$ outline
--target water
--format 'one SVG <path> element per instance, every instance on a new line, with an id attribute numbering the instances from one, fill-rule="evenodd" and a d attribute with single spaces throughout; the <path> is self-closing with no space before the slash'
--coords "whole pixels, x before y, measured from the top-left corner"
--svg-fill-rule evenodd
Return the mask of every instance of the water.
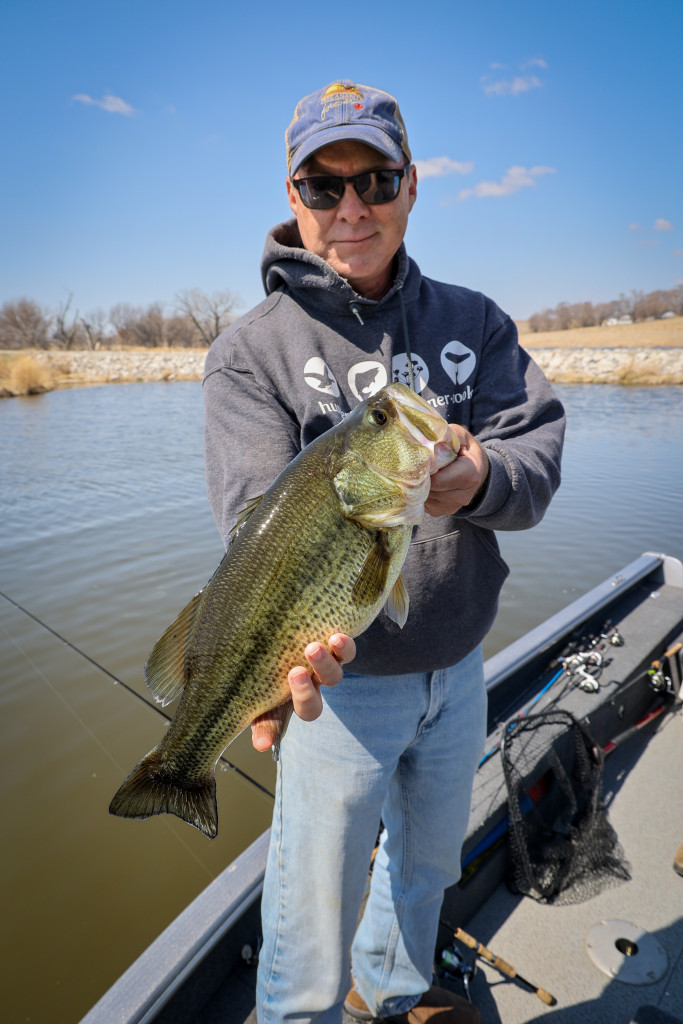
<path id="1" fill-rule="evenodd" d="M 108 817 L 108 800 L 141 754 L 157 743 L 165 724 L 160 711 L 148 702 L 141 667 L 156 637 L 214 570 L 223 549 L 206 502 L 203 477 L 201 392 L 199 383 L 123 385 L 72 390 L 0 402 L 0 701 L 3 758 L 4 854 L 2 878 L 2 958 L 12 982 L 3 993 L 3 1021 L 75 1022 L 175 915 L 269 823 L 274 772 L 270 757 L 256 754 L 245 736 L 230 747 L 230 760 L 238 768 L 218 775 L 220 834 L 213 842 L 168 815 L 141 823 Z M 503 592 L 499 617 L 486 643 L 486 655 L 492 654 L 648 549 L 683 557 L 683 388 L 629 389 L 595 386 L 558 387 L 570 415 L 562 486 L 544 521 L 533 531 L 499 536 L 512 572 Z"/>

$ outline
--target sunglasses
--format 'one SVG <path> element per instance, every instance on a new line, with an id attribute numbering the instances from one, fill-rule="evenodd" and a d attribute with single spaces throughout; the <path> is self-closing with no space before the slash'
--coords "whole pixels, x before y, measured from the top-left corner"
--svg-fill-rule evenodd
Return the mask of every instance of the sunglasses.
<path id="1" fill-rule="evenodd" d="M 406 164 L 403 168 L 370 170 L 352 176 L 328 175 L 320 175 L 291 180 L 292 185 L 296 188 L 305 207 L 315 210 L 325 210 L 335 208 L 342 198 L 347 183 L 352 183 L 356 192 L 363 202 L 369 205 L 380 205 L 394 201 L 399 193 L 402 179 L 411 164 Z"/>

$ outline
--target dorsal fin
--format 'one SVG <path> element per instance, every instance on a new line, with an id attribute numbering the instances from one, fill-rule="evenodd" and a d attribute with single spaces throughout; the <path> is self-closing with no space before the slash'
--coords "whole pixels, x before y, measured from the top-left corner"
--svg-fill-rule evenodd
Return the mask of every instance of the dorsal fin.
<path id="1" fill-rule="evenodd" d="M 197 610 L 203 591 L 200 591 L 183 610 L 156 643 L 145 664 L 145 681 L 155 700 L 165 706 L 178 696 L 185 685 L 187 677 L 185 668 L 186 652 L 195 621 Z"/>
<path id="2" fill-rule="evenodd" d="M 244 507 L 239 513 L 235 523 L 229 532 L 230 538 L 228 546 L 234 542 L 239 532 L 258 507 L 264 495 L 260 495 L 254 498 L 249 499 Z"/>

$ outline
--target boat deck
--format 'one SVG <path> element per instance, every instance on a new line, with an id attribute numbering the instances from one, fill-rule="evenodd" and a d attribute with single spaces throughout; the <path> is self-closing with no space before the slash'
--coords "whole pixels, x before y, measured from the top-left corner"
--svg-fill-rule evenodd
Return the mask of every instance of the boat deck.
<path id="1" fill-rule="evenodd" d="M 470 988 L 485 1024 L 529 1024 L 542 1019 L 557 1024 L 595 1021 L 604 1024 L 666 1024 L 683 1020 L 683 879 L 672 869 L 673 857 L 683 838 L 683 716 L 679 713 L 665 717 L 657 729 L 633 737 L 607 757 L 603 790 L 609 815 L 631 867 L 632 880 L 606 890 L 584 903 L 567 906 L 542 905 L 527 897 L 514 896 L 503 884 L 467 924 L 465 930 L 514 967 L 523 977 L 553 994 L 558 1005 L 549 1009 L 534 995 L 488 966 L 477 968 Z M 618 957 L 615 978 L 598 969 L 587 952 L 586 936 L 600 921 L 624 921 L 647 933 L 663 947 L 667 960 L 666 970 L 657 982 L 635 985 L 624 980 L 648 965 L 638 963 L 638 957 L 650 956 L 646 948 L 632 957 Z"/>

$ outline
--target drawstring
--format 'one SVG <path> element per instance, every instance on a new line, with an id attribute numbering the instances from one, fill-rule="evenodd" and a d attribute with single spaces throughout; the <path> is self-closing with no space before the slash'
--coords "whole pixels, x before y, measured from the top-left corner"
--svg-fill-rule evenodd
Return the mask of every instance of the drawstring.
<path id="1" fill-rule="evenodd" d="M 399 293 L 404 339 L 409 372 L 410 386 L 413 391 L 416 391 L 414 376 L 412 356 L 410 344 L 408 327 L 404 301 L 402 292 L 402 288 L 399 288 Z"/>
<path id="2" fill-rule="evenodd" d="M 412 357 L 407 320 L 404 301 L 401 287 L 398 291 L 400 301 L 402 324 L 410 382 L 410 388 L 416 392 Z M 356 317 L 363 327 L 364 322 L 360 314 L 359 305 L 355 302 L 351 302 L 348 307 Z"/>
<path id="3" fill-rule="evenodd" d="M 360 313 L 360 309 L 358 303 L 354 302 L 350 302 L 349 305 L 351 312 L 355 315 L 361 326 L 364 326 L 364 322 L 362 318 Z"/>

